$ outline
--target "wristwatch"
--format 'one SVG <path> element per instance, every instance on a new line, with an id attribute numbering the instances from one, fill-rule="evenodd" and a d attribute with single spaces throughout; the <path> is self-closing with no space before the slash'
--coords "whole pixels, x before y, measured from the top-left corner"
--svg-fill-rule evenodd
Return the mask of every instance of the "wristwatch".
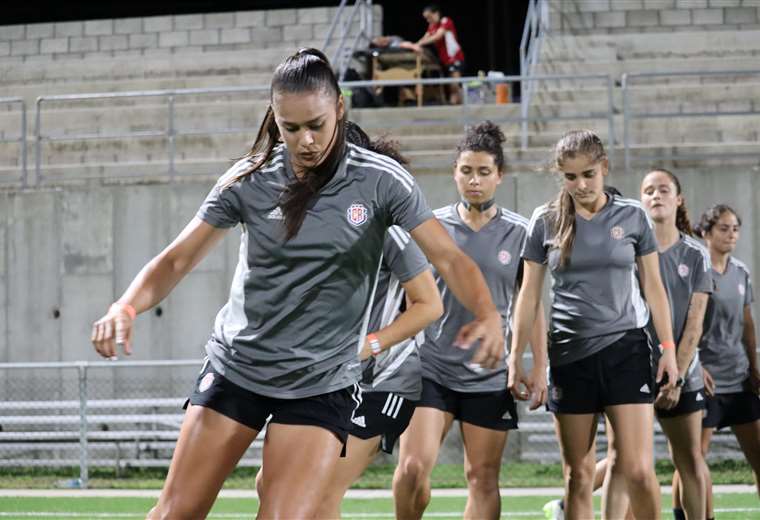
<path id="1" fill-rule="evenodd" d="M 676 387 L 681 388 L 684 386 L 685 382 L 685 378 L 681 376 L 679 376 L 676 382 Z"/>

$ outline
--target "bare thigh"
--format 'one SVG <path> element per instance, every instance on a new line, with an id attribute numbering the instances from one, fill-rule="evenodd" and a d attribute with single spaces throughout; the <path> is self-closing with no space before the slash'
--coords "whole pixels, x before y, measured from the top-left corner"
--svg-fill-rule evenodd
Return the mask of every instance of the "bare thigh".
<path id="1" fill-rule="evenodd" d="M 180 519 L 195 519 L 205 517 L 212 505 L 224 481 L 259 432 L 243 425 L 209 408 L 190 405 L 186 412 L 167 477 L 157 505 L 149 518 L 157 518 L 166 517 Z"/>

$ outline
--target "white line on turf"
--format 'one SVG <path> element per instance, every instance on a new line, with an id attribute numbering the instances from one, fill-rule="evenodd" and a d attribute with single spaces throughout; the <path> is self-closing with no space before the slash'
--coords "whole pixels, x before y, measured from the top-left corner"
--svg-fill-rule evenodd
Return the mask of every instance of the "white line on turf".
<path id="1" fill-rule="evenodd" d="M 33 518 L 143 518 L 142 514 L 126 513 L 88 513 L 66 512 L 0 512 L 0 518 L 16 517 Z M 379 512 L 377 513 L 344 513 L 345 518 L 393 518 L 395 514 Z M 542 514 L 535 511 L 514 511 L 502 513 L 502 518 L 532 517 L 543 518 Z M 209 519 L 227 519 L 250 518 L 250 514 L 232 513 L 215 513 L 208 516 Z M 716 508 L 714 513 L 729 513 L 760 512 L 760 508 Z M 436 518 L 457 517 L 461 514 L 460 510 L 455 512 L 427 512 L 424 517 Z M 670 509 L 663 509 L 662 513 L 669 513 Z"/>
<path id="2" fill-rule="evenodd" d="M 87 489 L 83 490 L 67 489 L 0 489 L 0 497 L 88 497 L 102 497 L 157 498 L 161 490 Z M 502 497 L 522 497 L 533 496 L 560 497 L 563 493 L 562 488 L 502 488 L 500 492 Z M 380 489 L 364 490 L 358 489 L 348 491 L 346 495 L 347 499 L 361 499 L 392 498 L 392 491 L 388 489 Z M 714 485 L 713 490 L 714 494 L 739 493 L 754 493 L 756 489 L 754 485 Z M 237 489 L 221 490 L 219 498 L 245 498 L 253 499 L 258 498 L 254 490 Z M 467 497 L 467 489 L 455 489 L 432 489 L 432 498 L 443 497 Z M 670 486 L 662 486 L 660 491 L 664 494 L 671 494 Z"/>

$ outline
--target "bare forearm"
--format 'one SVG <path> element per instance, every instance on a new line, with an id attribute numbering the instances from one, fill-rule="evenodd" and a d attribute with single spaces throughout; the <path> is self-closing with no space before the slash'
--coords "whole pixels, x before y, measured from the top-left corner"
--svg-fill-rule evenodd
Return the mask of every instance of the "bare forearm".
<path id="1" fill-rule="evenodd" d="M 442 265 L 435 265 L 439 272 L 444 279 L 448 287 L 459 301 L 463 305 L 478 318 L 483 318 L 490 313 L 497 312 L 491 296 L 489 289 L 477 265 L 466 254 L 459 254 L 456 258 Z"/>
<path id="2" fill-rule="evenodd" d="M 532 327 L 530 340 L 533 357 L 533 367 L 546 367 L 547 363 L 547 346 L 546 323 L 543 306 L 540 302 L 536 309 Z"/>
<path id="3" fill-rule="evenodd" d="M 750 367 L 752 370 L 756 370 L 758 366 L 757 353 L 756 338 L 753 327 L 751 332 L 745 330 L 745 331 L 742 343 L 745 349 L 746 354 L 749 361 Z"/>
<path id="4" fill-rule="evenodd" d="M 379 330 L 374 332 L 378 339 L 383 349 L 389 348 L 405 340 L 414 336 L 439 317 L 442 310 L 439 305 L 431 303 L 418 302 L 412 304 L 389 325 Z"/>
<path id="5" fill-rule="evenodd" d="M 678 347 L 677 358 L 677 364 L 680 376 L 684 378 L 693 360 L 701 334 L 701 330 L 695 330 L 685 329 Z"/>
<path id="6" fill-rule="evenodd" d="M 652 317 L 657 335 L 662 343 L 668 342 L 673 343 L 672 320 L 669 306 L 667 300 L 667 295 L 661 284 L 657 283 L 650 283 L 646 293 L 646 297 L 652 313 Z"/>
<path id="7" fill-rule="evenodd" d="M 131 304 L 139 314 L 153 307 L 166 297 L 186 273 L 180 266 L 160 255 L 147 263 L 133 280 L 123 295 L 119 298 L 119 302 Z"/>

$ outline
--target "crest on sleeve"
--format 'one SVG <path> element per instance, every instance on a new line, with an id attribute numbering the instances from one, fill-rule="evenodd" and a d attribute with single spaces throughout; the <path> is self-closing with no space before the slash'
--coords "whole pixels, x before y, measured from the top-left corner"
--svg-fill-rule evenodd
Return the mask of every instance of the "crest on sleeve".
<path id="1" fill-rule="evenodd" d="M 347 219 L 350 224 L 356 227 L 360 226 L 365 223 L 368 219 L 368 209 L 364 204 L 355 202 L 351 204 L 347 210 Z"/>

